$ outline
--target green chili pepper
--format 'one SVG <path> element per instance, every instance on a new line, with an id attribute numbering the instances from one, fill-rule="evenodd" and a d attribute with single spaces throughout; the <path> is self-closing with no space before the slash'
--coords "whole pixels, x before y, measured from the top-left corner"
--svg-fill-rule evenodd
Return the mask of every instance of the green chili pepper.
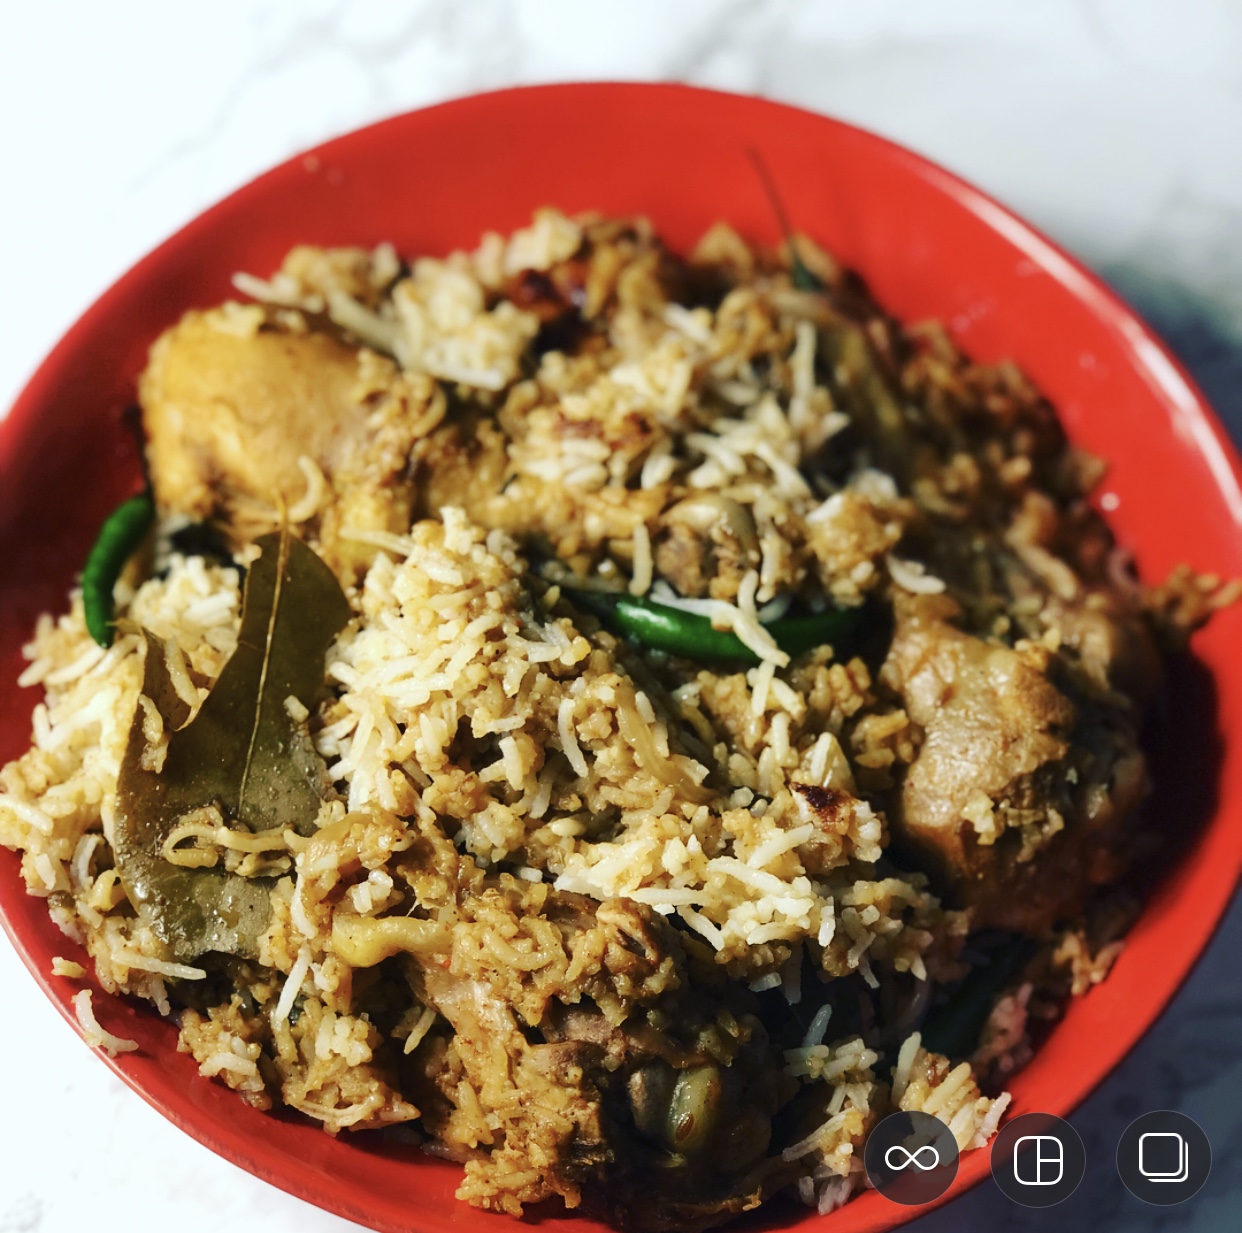
<path id="1" fill-rule="evenodd" d="M 154 501 L 149 491 L 127 500 L 114 510 L 105 521 L 90 552 L 81 577 L 85 621 L 89 632 L 96 642 L 105 648 L 111 645 L 114 635 L 113 615 L 114 609 L 113 589 L 122 569 L 141 541 L 154 518 Z"/>
<path id="2" fill-rule="evenodd" d="M 922 1030 L 922 1045 L 928 1050 L 953 1058 L 965 1057 L 975 1049 L 984 1026 L 1000 993 L 1013 982 L 1035 952 L 1036 945 L 1030 938 L 1014 937 L 1009 940 L 1001 950 L 993 955 L 989 964 L 974 967 L 953 992 L 945 1005 L 931 1015 Z"/>
<path id="3" fill-rule="evenodd" d="M 650 600 L 613 593 L 585 591 L 565 588 L 565 594 L 578 606 L 595 614 L 614 632 L 631 637 L 647 647 L 698 660 L 738 660 L 757 663 L 759 658 L 733 632 L 714 629 L 709 618 Z M 862 608 L 833 609 L 822 614 L 778 620 L 763 626 L 781 649 L 794 656 L 851 634 L 861 621 Z"/>

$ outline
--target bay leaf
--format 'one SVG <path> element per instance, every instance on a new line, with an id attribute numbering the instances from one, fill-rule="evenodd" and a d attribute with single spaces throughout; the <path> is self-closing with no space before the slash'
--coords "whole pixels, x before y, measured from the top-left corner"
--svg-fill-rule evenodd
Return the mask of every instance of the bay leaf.
<path id="1" fill-rule="evenodd" d="M 350 616 L 349 606 L 333 574 L 311 549 L 284 531 L 259 538 L 260 557 L 249 570 L 237 647 L 195 717 L 186 724 L 188 709 L 172 687 L 162 643 L 148 632 L 143 692 L 159 709 L 169 735 L 164 762 L 158 773 L 141 765 L 146 744 L 141 707 L 135 715 L 119 778 L 113 845 L 124 889 L 140 915 L 182 962 L 212 950 L 252 958 L 270 915 L 270 882 L 228 873 L 220 868 L 188 869 L 165 860 L 162 846 L 180 819 L 193 810 L 214 804 L 230 827 L 259 831 L 288 826 L 304 835 L 311 833 L 321 805 L 331 794 L 331 782 L 304 725 L 291 718 L 286 700 L 293 698 L 309 712 L 323 686 L 325 653 Z"/>

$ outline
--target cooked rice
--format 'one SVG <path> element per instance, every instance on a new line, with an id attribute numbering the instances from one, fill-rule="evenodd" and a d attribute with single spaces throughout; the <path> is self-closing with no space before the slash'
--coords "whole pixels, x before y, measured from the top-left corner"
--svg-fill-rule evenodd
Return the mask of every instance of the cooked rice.
<path id="1" fill-rule="evenodd" d="M 863 453 L 829 480 L 809 460 L 846 456 L 858 416 L 847 358 L 824 352 L 830 313 L 725 228 L 708 234 L 697 260 L 735 280 L 713 308 L 675 303 L 658 282 L 660 251 L 644 225 L 570 219 L 546 209 L 527 230 L 403 270 L 392 249 L 296 250 L 271 279 L 238 274 L 234 286 L 260 304 L 219 309 L 210 327 L 240 340 L 325 317 L 359 344 L 377 423 L 398 386 L 409 407 L 408 472 L 419 468 L 430 513 L 394 527 L 343 501 L 319 460 L 299 455 L 300 486 L 284 514 L 345 576 L 354 616 L 327 656 L 328 695 L 315 711 L 287 699 L 290 720 L 308 723 L 339 797 L 323 805 L 314 834 L 233 829 L 213 805 L 180 819 L 163 852 L 169 863 L 269 879 L 273 915 L 243 989 L 207 1008 L 185 993 L 209 980 L 209 966 L 180 962 L 128 902 L 113 855 L 117 781 L 135 713 L 141 715 L 144 768 L 159 771 L 170 734 L 143 688 L 144 627 L 163 641 L 172 687 L 193 712 L 236 647 L 241 597 L 238 570 L 180 554 L 133 592 L 116 642 L 106 652 L 88 636 L 78 591 L 65 615 L 40 617 L 20 684 L 41 687 L 30 751 L 0 771 L 0 842 L 21 853 L 24 883 L 87 954 L 104 991 L 141 996 L 180 1020 L 180 1049 L 258 1108 L 278 1100 L 337 1131 L 422 1120 L 438 1151 L 468 1162 L 462 1197 L 510 1213 L 557 1192 L 572 1206 L 581 1192 L 547 1163 L 569 1140 L 567 1105 L 543 1105 L 534 1131 L 515 1079 L 472 1087 L 459 1041 L 420 980 L 386 976 L 401 1013 L 370 1014 L 355 995 L 386 960 L 449 948 L 448 971 L 498 983 L 529 1024 L 553 998 L 594 1000 L 615 1029 L 642 1000 L 603 988 L 601 939 L 619 912 L 683 940 L 688 972 L 703 964 L 741 990 L 812 1007 L 783 1053 L 784 1082 L 821 1094 L 823 1119 L 777 1153 L 801 1197 L 824 1213 L 862 1186 L 861 1145 L 887 1110 L 923 1110 L 946 1122 L 962 1150 L 987 1142 L 1011 1098 L 980 1091 L 1026 1058 L 1029 981 L 1001 990 L 971 1065 L 928 1052 L 908 1022 L 895 1056 L 855 1029 L 803 970 L 871 1005 L 915 991 L 916 1009 L 965 970 L 958 957 L 972 914 L 945 908 L 924 875 L 880 864 L 891 836 L 881 802 L 902 783 L 928 734 L 864 660 L 827 647 L 793 658 L 767 628 L 794 603 L 941 602 L 954 587 L 915 552 L 930 516 L 949 518 L 976 497 L 985 448 L 903 486 Z M 563 586 L 643 596 L 733 631 L 758 662 L 748 668 L 690 665 L 676 682 L 566 602 Z M 1063 643 L 1043 604 L 1071 602 L 1083 583 L 1055 550 L 1034 490 L 1006 550 L 1039 585 L 1030 613 L 987 614 L 1040 626 L 1011 653 L 1045 665 Z M 1009 408 L 1037 398 L 1011 369 L 968 366 L 941 334 L 914 335 L 932 389 L 905 395 Z M 543 325 L 536 299 L 593 244 L 575 304 L 602 341 L 595 352 L 533 351 Z M 981 790 L 960 811 L 982 848 L 1016 830 L 1033 853 L 1064 821 Z M 1173 625 L 1191 626 L 1234 592 L 1183 575 L 1149 601 Z M 1076 995 L 1101 979 L 1122 943 L 1092 949 L 1071 929 L 1050 959 Z M 543 913 L 566 896 L 587 896 L 595 958 L 567 945 Z M 447 1114 L 412 1101 L 392 1054 L 423 1059 Z M 86 1040 L 115 1054 L 139 1047 L 102 1029 L 85 989 L 72 998 Z M 475 415 L 479 440 L 459 441 L 450 414 Z M 503 487 L 483 483 L 498 448 L 508 469 Z M 1021 484 L 1031 465 L 1020 449 L 1005 482 Z M 84 976 L 76 960 L 56 958 L 56 975 Z M 251 501 L 246 517 L 272 518 L 275 505 Z M 530 543 L 560 565 L 542 568 Z"/>

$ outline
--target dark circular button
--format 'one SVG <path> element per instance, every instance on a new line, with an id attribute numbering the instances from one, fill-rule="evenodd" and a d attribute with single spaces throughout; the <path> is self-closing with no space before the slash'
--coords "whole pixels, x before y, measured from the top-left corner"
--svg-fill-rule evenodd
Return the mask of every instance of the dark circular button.
<path id="1" fill-rule="evenodd" d="M 1206 1134 L 1192 1118 L 1174 1111 L 1156 1111 L 1140 1117 L 1125 1130 L 1118 1144 L 1116 1162 L 1122 1181 L 1134 1196 L 1147 1203 L 1161 1205 L 1177 1204 L 1190 1198 L 1202 1188 L 1211 1172 L 1211 1148 Z"/>
<path id="2" fill-rule="evenodd" d="M 878 1192 L 891 1201 L 906 1205 L 926 1204 L 939 1198 L 952 1183 L 957 1173 L 959 1158 L 955 1139 L 945 1123 L 930 1115 L 919 1112 L 899 1112 L 886 1117 L 870 1133 L 864 1151 L 864 1162 L 869 1180 Z"/>
<path id="3" fill-rule="evenodd" d="M 1078 1186 L 1085 1174 L 1086 1156 L 1082 1140 L 1074 1128 L 1065 1120 L 1046 1113 L 1031 1113 L 1013 1119 L 1000 1130 L 991 1144 L 991 1169 L 994 1181 L 1008 1198 L 1027 1207 L 1050 1207 L 1068 1198 Z"/>

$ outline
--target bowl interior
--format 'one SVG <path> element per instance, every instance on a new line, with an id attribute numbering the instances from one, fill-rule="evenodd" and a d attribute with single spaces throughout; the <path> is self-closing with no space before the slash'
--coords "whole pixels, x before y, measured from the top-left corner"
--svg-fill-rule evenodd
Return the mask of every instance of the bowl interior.
<path id="1" fill-rule="evenodd" d="M 764 101 L 678 87 L 605 84 L 535 88 L 474 97 L 385 121 L 285 163 L 204 214 L 135 267 L 79 321 L 39 370 L 0 428 L 0 745 L 0 762 L 25 750 L 35 693 L 11 685 L 22 668 L 20 650 L 39 611 L 58 611 L 102 516 L 137 483 L 136 465 L 121 419 L 151 340 L 186 309 L 226 299 L 234 270 L 270 273 L 293 243 L 368 244 L 391 239 L 404 254 L 439 254 L 525 223 L 536 206 L 647 215 L 675 248 L 688 249 L 712 221 L 725 219 L 750 238 L 774 243 L 778 229 L 748 151 L 760 150 L 797 225 L 865 275 L 882 304 L 902 318 L 940 317 L 976 359 L 1014 358 L 1054 401 L 1074 441 L 1108 460 L 1109 520 L 1150 581 L 1181 561 L 1218 574 L 1242 574 L 1242 498 L 1234 456 L 1194 388 L 1129 311 L 1079 266 L 988 198 L 907 151 L 844 124 Z M 1067 1113 L 1115 1065 L 1161 1010 L 1202 950 L 1233 888 L 1242 858 L 1242 743 L 1224 735 L 1242 731 L 1242 662 L 1229 654 L 1242 630 L 1242 610 L 1221 614 L 1194 642 L 1196 661 L 1175 679 L 1156 766 L 1171 823 L 1185 838 L 1108 980 L 1077 1002 L 1012 1086 L 1015 1112 Z M 462 1230 L 498 1224 L 453 1199 L 460 1171 L 375 1134 L 331 1138 L 299 1120 L 257 1113 L 174 1051 L 175 1029 L 140 1007 L 100 998 L 95 1003 L 102 1024 L 143 1047 L 108 1064 L 170 1120 L 233 1161 L 296 1195 L 376 1229 Z M 49 977 L 51 957 L 74 950 L 20 884 L 14 855 L 0 850 L 0 907 L 6 927 L 40 985 L 69 1019 L 75 982 Z M 835 1233 L 892 1228 L 910 1214 L 869 1192 L 825 1219 L 787 1205 L 764 1211 L 751 1224 L 823 1223 Z M 966 1155 L 949 1198 L 987 1175 L 987 1152 Z M 555 1220 L 567 1232 L 600 1227 L 571 1214 Z"/>

